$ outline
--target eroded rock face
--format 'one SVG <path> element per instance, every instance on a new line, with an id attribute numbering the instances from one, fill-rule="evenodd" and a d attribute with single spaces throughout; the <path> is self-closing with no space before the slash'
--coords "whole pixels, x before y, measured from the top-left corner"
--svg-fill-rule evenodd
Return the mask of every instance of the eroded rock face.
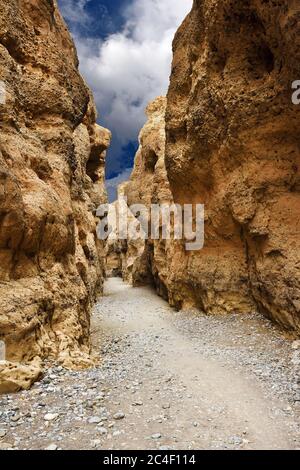
<path id="1" fill-rule="evenodd" d="M 291 84 L 300 74 L 300 13 L 294 2 L 284 0 L 275 2 L 230 0 L 218 1 L 195 1 L 192 11 L 177 33 L 174 43 L 174 56 L 166 118 L 166 166 L 174 200 L 180 203 L 189 201 L 205 203 L 206 209 L 206 239 L 204 251 L 186 256 L 184 271 L 180 270 L 179 283 L 194 286 L 196 297 L 207 311 L 249 310 L 255 304 L 270 317 L 289 328 L 300 329 L 300 257 L 300 194 L 299 109 L 291 102 Z"/>
<path id="2" fill-rule="evenodd" d="M 104 272 L 104 248 L 96 237 L 95 208 L 106 200 L 104 185 L 104 165 L 105 153 L 110 141 L 110 132 L 96 124 L 96 111 L 93 99 L 78 71 L 78 60 L 73 42 L 53 0 L 11 0 L 0 4 L 0 80 L 4 82 L 6 91 L 5 103 L 0 106 L 0 339 L 5 341 L 8 361 L 27 362 L 36 357 L 56 357 L 67 366 L 80 367 L 89 363 L 89 310 L 97 293 L 101 292 Z"/>
<path id="3" fill-rule="evenodd" d="M 172 203 L 172 197 L 169 186 L 165 165 L 165 119 L 166 97 L 159 97 L 148 105 L 146 113 L 148 119 L 139 136 L 140 145 L 135 160 L 135 164 L 130 181 L 119 187 L 119 198 L 125 196 L 127 200 L 128 208 L 138 204 L 144 205 L 150 211 L 151 204 Z M 135 286 L 139 286 L 147 284 L 154 284 L 160 294 L 165 295 L 162 279 L 165 279 L 168 264 L 166 257 L 170 257 L 170 253 L 167 249 L 170 243 L 163 240 L 154 240 L 150 237 L 146 237 L 146 241 L 129 236 L 127 240 L 119 241 L 118 248 L 123 280 Z M 128 222 L 129 226 L 137 220 L 129 209 Z"/>
<path id="4" fill-rule="evenodd" d="M 122 277 L 125 282 L 135 286 L 148 284 L 151 280 L 149 277 L 150 267 L 145 256 L 145 243 L 144 239 L 129 236 L 124 239 L 119 231 L 123 229 L 121 223 L 122 214 L 126 213 L 126 219 L 128 224 L 138 225 L 137 220 L 132 213 L 126 202 L 126 190 L 128 183 L 124 183 L 118 186 L 118 198 L 114 203 L 110 204 L 108 210 L 107 225 L 110 229 L 110 234 L 106 243 L 106 273 L 107 277 Z"/>
<path id="5" fill-rule="evenodd" d="M 151 203 L 160 202 L 169 202 L 172 198 L 168 182 L 165 165 L 165 116 L 167 101 L 165 97 L 158 97 L 148 105 L 146 111 L 147 121 L 140 133 L 139 138 L 139 148 L 135 157 L 135 162 L 133 171 L 129 182 L 124 188 L 123 193 L 127 196 L 129 205 L 140 203 L 144 204 L 148 207 Z"/>
<path id="6" fill-rule="evenodd" d="M 174 56 L 166 112 L 166 139 L 164 161 L 172 199 L 176 203 L 205 203 L 205 248 L 198 252 L 185 252 L 184 243 L 162 241 L 164 257 L 158 266 L 155 245 L 152 260 L 152 272 L 159 281 L 161 289 L 172 305 L 178 307 L 195 306 L 209 313 L 246 312 L 259 308 L 266 315 L 288 329 L 300 331 L 300 194 L 299 107 L 292 104 L 292 82 L 300 77 L 300 12 L 296 2 L 284 0 L 273 1 L 251 0 L 195 0 L 192 10 L 177 33 L 173 44 Z M 142 170 L 135 169 L 128 193 L 134 202 L 158 198 L 152 183 L 158 176 L 157 165 L 151 179 L 147 167 Z M 143 151 L 152 163 L 152 153 L 146 140 Z M 136 166 L 140 169 L 143 150 L 139 150 Z"/>
<path id="7" fill-rule="evenodd" d="M 151 204 L 167 204 L 172 203 L 172 197 L 169 186 L 165 165 L 165 121 L 166 101 L 166 97 L 159 97 L 149 104 L 146 110 L 147 121 L 140 133 L 139 139 L 140 145 L 135 158 L 135 165 L 130 180 L 124 187 L 124 193 L 127 198 L 127 202 L 129 207 L 136 204 L 142 204 L 148 208 L 150 215 L 150 208 Z M 151 283 L 156 284 L 158 291 L 162 293 L 161 288 L 162 284 L 161 279 L 165 279 L 165 273 L 168 264 L 166 257 L 170 254 L 166 248 L 166 241 L 162 240 L 154 240 L 149 236 L 143 248 L 142 240 L 129 240 L 124 248 L 124 242 L 122 253 L 123 277 L 135 286 Z"/>

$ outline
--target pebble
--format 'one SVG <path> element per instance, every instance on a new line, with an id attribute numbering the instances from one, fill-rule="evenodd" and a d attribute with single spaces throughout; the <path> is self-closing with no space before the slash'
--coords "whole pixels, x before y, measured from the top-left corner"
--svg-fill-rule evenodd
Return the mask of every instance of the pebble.
<path id="1" fill-rule="evenodd" d="M 102 422 L 104 420 L 99 417 L 94 416 L 94 417 L 89 418 L 88 421 L 89 424 L 98 424 Z"/>
<path id="2" fill-rule="evenodd" d="M 283 409 L 283 411 L 287 413 L 291 413 L 292 412 L 292 408 L 289 406 Z"/>
<path id="3" fill-rule="evenodd" d="M 50 444 L 49 446 L 45 448 L 45 450 L 52 451 L 54 451 L 58 449 L 58 446 L 55 444 Z"/>
<path id="4" fill-rule="evenodd" d="M 162 407 L 164 409 L 170 409 L 171 406 L 170 403 L 166 403 L 168 404 L 163 404 Z"/>
<path id="5" fill-rule="evenodd" d="M 18 415 L 14 415 L 16 416 L 12 416 L 11 419 L 12 422 L 18 422 L 20 420 L 20 416 Z"/>
<path id="6" fill-rule="evenodd" d="M 153 440 L 157 440 L 161 438 L 163 436 L 159 433 L 156 433 L 151 436 L 151 437 Z"/>
<path id="7" fill-rule="evenodd" d="M 7 433 L 7 431 L 3 429 L 0 429 L 0 438 L 6 437 L 5 436 Z"/>
<path id="8" fill-rule="evenodd" d="M 91 447 L 95 448 L 101 445 L 101 440 L 97 439 L 96 439 L 92 441 L 91 442 Z"/>
<path id="9" fill-rule="evenodd" d="M 101 435 L 106 435 L 107 433 L 107 429 L 103 427 L 98 427 L 100 428 L 97 428 L 98 433 Z"/>
<path id="10" fill-rule="evenodd" d="M 14 446 L 10 443 L 4 442 L 0 442 L 0 450 L 6 450 L 11 448 Z"/>
<path id="11" fill-rule="evenodd" d="M 117 412 L 117 413 L 113 415 L 113 418 L 116 420 L 121 420 L 125 418 L 125 414 L 122 412 Z"/>
<path id="12" fill-rule="evenodd" d="M 229 444 L 237 445 L 241 445 L 243 443 L 243 439 L 242 439 L 238 436 L 232 436 L 229 441 L 231 443 Z"/>
<path id="13" fill-rule="evenodd" d="M 44 418 L 45 421 L 52 421 L 56 420 L 59 416 L 59 414 L 57 413 L 49 413 L 45 415 Z"/>

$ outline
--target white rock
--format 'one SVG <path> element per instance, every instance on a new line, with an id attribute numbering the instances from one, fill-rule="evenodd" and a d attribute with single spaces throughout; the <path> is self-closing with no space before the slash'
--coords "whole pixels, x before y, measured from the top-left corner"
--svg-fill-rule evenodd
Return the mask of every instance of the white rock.
<path id="1" fill-rule="evenodd" d="M 44 418 L 45 421 L 52 421 L 56 420 L 59 416 L 59 414 L 57 413 L 49 413 L 45 415 Z"/>
<path id="2" fill-rule="evenodd" d="M 102 419 L 99 417 L 93 416 L 95 417 L 92 417 L 88 420 L 89 424 L 98 424 L 102 422 Z"/>
<path id="3" fill-rule="evenodd" d="M 54 444 L 50 444 L 49 446 L 45 448 L 45 450 L 52 451 L 54 451 L 58 449 L 58 446 Z"/>
<path id="4" fill-rule="evenodd" d="M 125 418 L 125 414 L 123 412 L 119 412 L 115 414 L 114 414 L 113 418 L 116 420 L 121 420 Z"/>
<path id="5" fill-rule="evenodd" d="M 101 441 L 98 439 L 94 439 L 96 440 L 91 441 L 91 447 L 95 448 L 101 445 Z"/>
<path id="6" fill-rule="evenodd" d="M 106 435 L 107 433 L 107 429 L 103 427 L 100 427 L 96 430 L 98 431 L 100 435 Z"/>
<path id="7" fill-rule="evenodd" d="M 0 442 L 0 450 L 5 450 L 10 449 L 14 446 L 10 443 L 4 442 Z"/>

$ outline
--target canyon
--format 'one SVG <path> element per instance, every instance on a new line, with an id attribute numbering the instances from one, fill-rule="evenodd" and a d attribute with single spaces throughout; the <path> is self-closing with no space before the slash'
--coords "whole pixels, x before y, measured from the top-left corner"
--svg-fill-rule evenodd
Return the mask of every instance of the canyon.
<path id="1" fill-rule="evenodd" d="M 148 122 L 140 134 L 140 147 L 135 160 L 135 167 L 130 180 L 124 187 L 129 204 L 140 203 L 148 206 L 152 203 L 205 204 L 205 245 L 201 251 L 187 252 L 184 245 L 185 241 L 169 240 L 147 241 L 143 251 L 136 257 L 143 263 L 133 262 L 129 246 L 130 270 L 134 265 L 133 284 L 139 280 L 139 270 L 147 271 L 159 293 L 176 309 L 195 308 L 208 314 L 247 313 L 258 310 L 285 329 L 295 334 L 300 331 L 300 236 L 300 195 L 299 108 L 292 103 L 292 84 L 299 75 L 299 53 L 300 13 L 293 2 L 229 1 L 195 1 L 190 13 L 176 34 L 173 45 L 174 55 L 169 89 L 166 99 L 158 98 L 148 109 Z"/>
<path id="2" fill-rule="evenodd" d="M 139 449 L 299 449 L 299 434 L 300 303 L 300 185 L 299 106 L 294 104 L 292 84 L 300 77 L 300 12 L 295 0 L 194 0 L 193 7 L 174 37 L 172 68 L 168 93 L 153 100 L 146 109 L 147 121 L 141 132 L 132 177 L 118 188 L 119 200 L 125 198 L 128 205 L 205 205 L 205 238 L 202 250 L 188 251 L 185 246 L 189 239 L 119 239 L 116 230 L 104 241 L 97 236 L 100 205 L 119 212 L 118 200 L 108 206 L 105 184 L 105 160 L 111 137 L 110 131 L 100 126 L 93 96 L 80 74 L 76 48 L 54 0 L 12 0 L 0 4 L 0 351 L 5 350 L 6 360 L 0 360 L 0 449 L 132 449 L 132 445 Z M 137 215 L 129 212 L 129 221 L 136 222 Z"/>

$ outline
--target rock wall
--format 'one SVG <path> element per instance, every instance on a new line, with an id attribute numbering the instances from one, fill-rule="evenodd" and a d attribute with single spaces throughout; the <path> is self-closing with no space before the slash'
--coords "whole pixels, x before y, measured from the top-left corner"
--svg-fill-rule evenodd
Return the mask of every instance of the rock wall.
<path id="1" fill-rule="evenodd" d="M 0 105 L 0 340 L 5 340 L 7 360 L 26 364 L 35 358 L 56 358 L 66 366 L 79 367 L 89 364 L 89 312 L 96 295 L 101 292 L 104 273 L 104 246 L 96 238 L 95 208 L 101 203 L 106 202 L 104 183 L 104 167 L 105 153 L 110 141 L 110 132 L 96 124 L 96 111 L 92 96 L 78 71 L 78 61 L 74 44 L 53 0 L 11 0 L 0 3 L 0 80 L 6 85 L 5 103 Z"/>
<path id="2" fill-rule="evenodd" d="M 160 292 L 176 307 L 194 306 L 208 313 L 248 312 L 257 309 L 287 329 L 300 331 L 300 168 L 299 107 L 292 104 L 292 82 L 300 77 L 300 12 L 296 1 L 230 0 L 194 0 L 192 11 L 177 32 L 173 45 L 174 54 L 171 78 L 167 99 L 165 123 L 166 134 L 165 151 L 156 143 L 162 141 L 163 123 L 160 130 L 153 128 L 150 145 L 145 133 L 150 136 L 148 124 L 142 134 L 141 147 L 136 158 L 136 166 L 127 191 L 131 202 L 157 200 L 157 189 L 170 187 L 171 200 L 178 204 L 191 203 L 205 203 L 205 245 L 203 251 L 185 252 L 184 243 L 159 241 L 152 243 L 151 270 Z"/>
<path id="3" fill-rule="evenodd" d="M 130 180 L 119 188 L 119 196 L 126 196 L 128 207 L 135 204 L 142 204 L 150 210 L 151 204 L 162 203 L 172 203 L 172 195 L 170 191 L 165 165 L 165 121 L 166 97 L 158 97 L 146 108 L 147 121 L 139 136 L 139 148 L 136 155 L 134 168 Z M 135 286 L 150 284 L 156 285 L 158 293 L 166 297 L 164 283 L 167 277 L 168 264 L 167 260 L 173 251 L 170 242 L 162 240 L 154 240 L 150 238 L 145 242 L 141 239 L 135 239 L 129 236 L 128 240 L 120 241 L 118 247 L 123 279 Z M 133 214 L 129 211 L 128 223 L 132 223 L 134 219 Z"/>
<path id="4" fill-rule="evenodd" d="M 124 194 L 126 195 L 128 206 L 135 204 L 142 204 L 149 208 L 151 204 L 162 203 L 172 203 L 172 198 L 166 173 L 165 162 L 165 121 L 166 101 L 166 97 L 159 97 L 149 104 L 146 110 L 147 121 L 140 133 L 139 140 L 140 145 L 135 158 L 135 165 L 130 180 L 124 187 Z M 162 293 L 161 288 L 162 285 L 161 280 L 164 276 L 164 271 L 169 268 L 166 259 L 165 241 L 161 240 L 153 240 L 149 238 L 143 247 L 141 240 L 129 240 L 123 247 L 122 254 L 123 276 L 135 286 L 151 283 L 156 284 L 159 293 Z"/>
<path id="5" fill-rule="evenodd" d="M 127 283 L 136 286 L 148 284 L 152 279 L 150 275 L 150 267 L 145 256 L 146 250 L 145 240 L 140 238 L 127 237 L 126 239 L 121 239 L 119 230 L 121 215 L 125 210 L 128 224 L 133 224 L 141 227 L 132 213 L 125 200 L 128 183 L 122 183 L 118 188 L 118 198 L 114 203 L 110 204 L 108 209 L 107 226 L 111 229 L 106 244 L 106 273 L 107 277 L 121 277 Z"/>

